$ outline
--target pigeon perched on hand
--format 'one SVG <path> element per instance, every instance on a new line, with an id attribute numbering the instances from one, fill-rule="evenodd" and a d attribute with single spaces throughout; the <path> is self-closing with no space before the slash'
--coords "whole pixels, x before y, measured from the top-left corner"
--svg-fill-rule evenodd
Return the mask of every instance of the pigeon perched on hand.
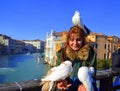
<path id="1" fill-rule="evenodd" d="M 94 91 L 94 89 L 92 83 L 93 81 L 92 76 L 94 72 L 94 68 L 92 67 L 88 68 L 90 67 L 83 66 L 79 68 L 78 73 L 78 78 L 82 83 L 85 87 L 87 91 Z"/>
<path id="2" fill-rule="evenodd" d="M 49 81 L 50 82 L 49 91 L 51 91 L 52 88 L 54 84 L 54 82 L 64 80 L 68 77 L 69 77 L 73 69 L 72 67 L 72 63 L 68 60 L 67 60 L 63 62 L 58 66 L 54 67 L 51 69 L 50 70 L 50 74 L 49 74 L 40 80 L 43 82 L 48 82 Z"/>

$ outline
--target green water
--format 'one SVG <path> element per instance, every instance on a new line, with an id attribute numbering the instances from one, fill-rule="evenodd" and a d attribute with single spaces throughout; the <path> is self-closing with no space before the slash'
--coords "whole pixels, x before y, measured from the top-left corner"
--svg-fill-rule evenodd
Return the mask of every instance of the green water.
<path id="1" fill-rule="evenodd" d="M 30 55 L 22 54 L 10 55 L 4 56 L 0 56 L 0 83 L 5 83 L 19 81 L 17 82 L 22 81 L 34 79 L 40 78 L 42 77 L 47 73 L 48 69 L 50 69 L 49 65 L 45 64 L 44 64 L 43 60 L 38 60 L 37 57 L 41 55 L 39 53 L 36 53 L 32 54 L 28 54 Z"/>

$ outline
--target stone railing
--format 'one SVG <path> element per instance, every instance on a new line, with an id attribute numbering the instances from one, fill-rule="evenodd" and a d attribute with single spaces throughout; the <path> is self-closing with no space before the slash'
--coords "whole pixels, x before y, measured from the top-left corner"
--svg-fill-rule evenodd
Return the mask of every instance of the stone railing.
<path id="1" fill-rule="evenodd" d="M 120 85 L 116 86 L 113 86 L 113 79 L 114 77 L 119 75 L 119 73 L 115 71 L 111 70 L 103 70 L 101 71 L 97 71 L 96 77 L 95 77 L 97 82 L 98 80 L 100 82 L 99 87 L 99 91 L 117 91 L 115 90 L 120 89 Z M 0 91 L 40 91 L 41 87 L 39 87 L 39 85 L 40 79 L 35 79 L 33 80 L 20 82 L 16 82 L 3 84 L 0 84 Z"/>

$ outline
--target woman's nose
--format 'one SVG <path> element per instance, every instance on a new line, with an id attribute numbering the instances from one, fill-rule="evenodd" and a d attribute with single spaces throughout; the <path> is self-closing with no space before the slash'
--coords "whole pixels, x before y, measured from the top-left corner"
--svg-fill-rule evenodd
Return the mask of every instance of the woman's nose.
<path id="1" fill-rule="evenodd" d="M 74 44 L 78 43 L 76 42 L 78 41 L 74 40 Z"/>

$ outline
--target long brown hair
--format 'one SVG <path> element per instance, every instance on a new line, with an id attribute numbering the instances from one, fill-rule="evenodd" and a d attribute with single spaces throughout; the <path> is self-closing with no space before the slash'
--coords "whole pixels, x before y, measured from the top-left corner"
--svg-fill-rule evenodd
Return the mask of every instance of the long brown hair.
<path id="1" fill-rule="evenodd" d="M 78 34 L 78 37 L 79 35 L 81 39 L 83 39 L 82 47 L 83 45 L 84 47 L 85 41 L 85 33 L 83 29 L 78 26 L 74 26 L 72 27 L 71 27 L 68 33 L 66 42 L 64 48 L 62 52 L 62 60 L 65 61 L 66 59 L 66 49 L 69 45 L 69 41 L 71 34 L 76 33 L 74 34 Z"/>

